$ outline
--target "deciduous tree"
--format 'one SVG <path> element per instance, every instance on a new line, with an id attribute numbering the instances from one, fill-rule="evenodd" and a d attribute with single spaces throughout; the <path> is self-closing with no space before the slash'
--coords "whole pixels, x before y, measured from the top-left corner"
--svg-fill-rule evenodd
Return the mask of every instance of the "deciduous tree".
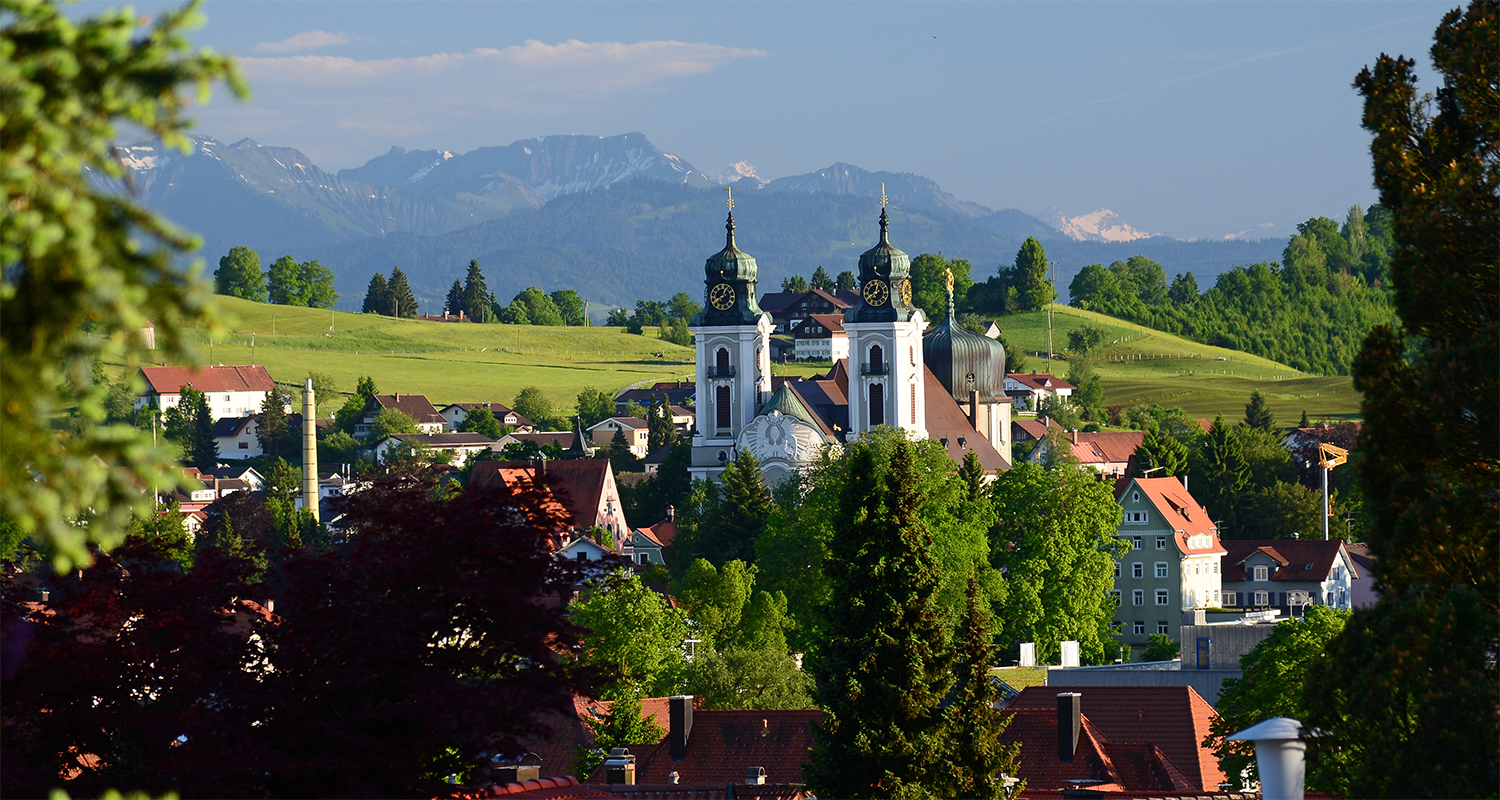
<path id="1" fill-rule="evenodd" d="M 503 435 L 502 426 L 487 405 L 481 405 L 471 410 L 465 417 L 458 429 L 461 432 L 473 432 L 494 439 L 499 439 Z"/>
<path id="2" fill-rule="evenodd" d="M 236 297 L 257 302 L 266 302 L 266 282 L 258 254 L 246 247 L 235 247 L 219 260 L 219 269 L 214 272 L 215 293 Z"/>
<path id="3" fill-rule="evenodd" d="M 612 396 L 594 387 L 586 387 L 578 393 L 576 400 L 577 413 L 584 428 L 587 429 L 598 423 L 615 415 L 616 405 Z"/>
<path id="4" fill-rule="evenodd" d="M 568 609 L 569 620 L 583 630 L 581 647 L 577 655 L 577 664 L 596 669 L 612 680 L 601 692 L 601 697 L 615 700 L 631 697 L 661 696 L 678 693 L 688 667 L 682 645 L 689 636 L 685 613 L 669 606 L 665 597 L 644 586 L 627 567 L 590 583 Z"/>
<path id="5" fill-rule="evenodd" d="M 302 273 L 299 265 L 291 255 L 287 254 L 277 259 L 268 270 L 267 281 L 269 302 L 273 304 L 299 306 L 304 304 L 305 288 L 302 282 Z"/>

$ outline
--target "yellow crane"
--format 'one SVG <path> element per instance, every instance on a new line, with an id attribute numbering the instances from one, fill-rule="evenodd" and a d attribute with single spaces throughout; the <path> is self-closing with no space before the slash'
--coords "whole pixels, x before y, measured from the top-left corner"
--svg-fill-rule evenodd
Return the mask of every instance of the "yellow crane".
<path id="1" fill-rule="evenodd" d="M 1322 469 L 1323 509 L 1323 518 L 1322 523 L 1325 542 L 1329 537 L 1329 498 L 1328 475 L 1329 471 L 1347 462 L 1348 458 L 1348 450 L 1325 442 L 1319 444 L 1319 462 Z"/>

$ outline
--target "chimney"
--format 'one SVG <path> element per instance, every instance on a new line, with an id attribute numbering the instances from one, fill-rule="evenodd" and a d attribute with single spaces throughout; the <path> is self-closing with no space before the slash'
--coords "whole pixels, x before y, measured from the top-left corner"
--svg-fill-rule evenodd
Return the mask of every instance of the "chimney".
<path id="1" fill-rule="evenodd" d="M 746 785 L 764 785 L 766 782 L 766 772 L 764 768 L 759 766 L 751 766 L 746 768 L 744 783 Z"/>
<path id="2" fill-rule="evenodd" d="M 667 512 L 667 517 L 669 521 L 675 521 L 675 505 L 669 505 Z"/>
<path id="3" fill-rule="evenodd" d="M 669 697 L 669 728 L 668 737 L 670 758 L 674 761 L 685 761 L 686 751 L 690 736 L 693 722 L 693 695 L 677 695 Z"/>
<path id="4" fill-rule="evenodd" d="M 636 781 L 636 757 L 623 747 L 616 747 L 611 750 L 604 762 L 606 784 L 619 784 L 634 785 Z"/>
<path id="5" fill-rule="evenodd" d="M 1262 800 L 1303 800 L 1305 789 L 1305 742 L 1300 739 L 1302 725 L 1297 719 L 1276 716 L 1226 738 L 1231 741 L 1254 741 L 1257 768 L 1261 782 Z"/>
<path id="6" fill-rule="evenodd" d="M 311 377 L 305 383 L 303 410 L 303 492 L 304 504 L 315 521 L 320 520 L 319 505 L 319 490 L 317 466 L 316 415 L 316 400 Z"/>
<path id="7" fill-rule="evenodd" d="M 1058 693 L 1057 697 L 1058 747 L 1058 756 L 1061 763 L 1072 764 L 1081 729 L 1081 693 Z"/>
<path id="8" fill-rule="evenodd" d="M 1188 491 L 1188 477 L 1186 473 L 1185 473 L 1180 476 L 1185 492 Z"/>
<path id="9" fill-rule="evenodd" d="M 1069 438 L 1072 443 L 1077 444 L 1077 436 L 1078 432 L 1076 428 L 1069 431 Z"/>
<path id="10" fill-rule="evenodd" d="M 969 426 L 977 431 L 978 427 L 977 409 L 978 403 L 978 394 L 976 389 L 971 388 L 969 392 Z"/>

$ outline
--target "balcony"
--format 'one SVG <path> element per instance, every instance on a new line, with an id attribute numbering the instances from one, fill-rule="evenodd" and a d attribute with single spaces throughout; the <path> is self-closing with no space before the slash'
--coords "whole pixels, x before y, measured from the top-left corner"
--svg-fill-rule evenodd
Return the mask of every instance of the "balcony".
<path id="1" fill-rule="evenodd" d="M 733 366 L 723 366 L 721 367 L 710 367 L 706 369 L 706 376 L 711 379 L 714 378 L 733 378 L 737 372 Z"/>
<path id="2" fill-rule="evenodd" d="M 862 363 L 860 371 L 862 375 L 885 375 L 889 374 L 889 365 L 885 362 L 875 362 L 871 363 Z"/>

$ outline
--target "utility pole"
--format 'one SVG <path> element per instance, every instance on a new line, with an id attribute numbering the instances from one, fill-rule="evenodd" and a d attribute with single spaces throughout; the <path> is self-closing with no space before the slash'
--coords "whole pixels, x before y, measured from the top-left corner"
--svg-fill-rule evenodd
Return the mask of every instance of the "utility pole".
<path id="1" fill-rule="evenodd" d="M 1054 352 L 1053 337 L 1053 307 L 1056 297 L 1055 271 L 1056 261 L 1048 261 L 1050 274 L 1049 283 L 1054 293 L 1054 297 L 1047 304 L 1048 339 L 1047 344 L 1048 348 L 1047 359 L 1047 372 L 1051 375 L 1052 363 L 1052 357 Z"/>
<path id="2" fill-rule="evenodd" d="M 255 366 L 255 343 L 256 335 L 254 331 L 252 331 L 252 351 L 251 366 Z"/>

